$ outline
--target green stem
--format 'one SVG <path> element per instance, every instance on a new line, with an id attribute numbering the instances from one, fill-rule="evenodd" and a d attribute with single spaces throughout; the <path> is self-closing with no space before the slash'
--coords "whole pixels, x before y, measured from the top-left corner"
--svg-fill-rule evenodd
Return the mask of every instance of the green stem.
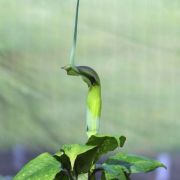
<path id="1" fill-rule="evenodd" d="M 73 68 L 75 65 L 75 54 L 77 39 L 77 35 L 78 23 L 79 9 L 79 1 L 81 0 L 77 0 L 76 10 L 75 23 L 74 28 L 74 32 L 73 43 L 70 56 L 70 64 Z"/>

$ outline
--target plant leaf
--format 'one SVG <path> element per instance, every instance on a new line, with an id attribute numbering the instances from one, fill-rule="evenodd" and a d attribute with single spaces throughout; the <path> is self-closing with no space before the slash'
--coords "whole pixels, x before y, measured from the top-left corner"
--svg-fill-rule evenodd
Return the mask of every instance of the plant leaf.
<path id="1" fill-rule="evenodd" d="M 67 155 L 60 151 L 58 151 L 54 156 L 61 164 L 64 170 L 65 169 L 69 171 L 71 170 L 71 163 L 69 157 Z"/>
<path id="2" fill-rule="evenodd" d="M 96 148 L 97 150 L 96 146 L 95 148 L 88 151 L 84 153 L 77 156 L 74 167 L 75 172 L 77 172 L 79 174 L 86 173 L 93 167 L 94 159 L 96 152 Z"/>
<path id="3" fill-rule="evenodd" d="M 121 136 L 119 137 L 120 147 L 123 147 L 125 143 L 126 139 L 126 137 L 125 136 Z"/>
<path id="4" fill-rule="evenodd" d="M 63 145 L 63 148 L 62 146 L 61 151 L 65 152 L 64 153 L 69 159 L 71 166 L 71 170 L 73 170 L 75 162 L 77 157 L 82 154 L 89 151 L 94 148 L 96 147 L 94 146 L 81 145 L 77 144 L 72 144 L 68 145 Z"/>
<path id="5" fill-rule="evenodd" d="M 14 177 L 14 180 L 32 180 L 39 179 L 48 180 L 52 180 L 55 178 L 56 174 L 62 170 L 61 168 L 61 164 L 51 155 L 48 153 L 43 153 L 36 158 L 32 160 L 22 168 L 18 174 Z"/>
<path id="6" fill-rule="evenodd" d="M 95 153 L 94 162 L 96 162 L 102 155 L 107 153 L 107 152 L 115 150 L 116 148 L 120 146 L 121 147 L 123 146 L 125 141 L 125 136 L 124 138 L 120 138 L 112 136 L 104 135 L 92 135 L 88 140 L 86 144 L 89 145 L 96 146 L 98 147 L 94 150 L 96 151 Z M 122 140 L 124 142 L 119 142 Z M 121 137 L 123 137 L 122 135 Z"/>
<path id="7" fill-rule="evenodd" d="M 86 174 L 82 174 L 78 176 L 78 180 L 87 180 L 88 178 L 88 173 L 84 173 Z"/>
<path id="8" fill-rule="evenodd" d="M 67 173 L 64 172 L 66 171 L 60 171 L 62 172 L 58 173 L 54 179 L 55 180 L 69 180 L 69 177 Z"/>
<path id="9" fill-rule="evenodd" d="M 111 165 L 104 163 L 103 166 L 104 171 L 103 174 L 103 179 L 108 180 L 127 180 L 126 176 L 123 171 L 121 167 L 117 165 Z"/>
<path id="10" fill-rule="evenodd" d="M 158 161 L 141 156 L 134 155 L 130 154 L 122 153 L 117 153 L 117 154 L 109 158 L 108 159 L 106 162 L 108 164 L 119 165 L 123 170 L 125 172 L 130 174 L 131 173 L 143 173 L 147 172 L 152 171 L 159 167 L 163 167 L 166 168 L 163 164 Z"/>

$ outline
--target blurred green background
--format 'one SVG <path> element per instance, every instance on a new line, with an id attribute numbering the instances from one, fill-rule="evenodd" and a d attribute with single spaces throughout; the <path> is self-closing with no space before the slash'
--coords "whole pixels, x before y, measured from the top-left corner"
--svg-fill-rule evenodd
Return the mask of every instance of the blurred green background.
<path id="1" fill-rule="evenodd" d="M 80 18 L 78 44 L 76 59 L 77 64 L 90 66 L 97 70 L 101 78 L 102 86 L 103 105 L 101 123 L 101 133 L 127 136 L 126 150 L 131 151 L 156 152 L 167 151 L 173 152 L 180 149 L 180 135 L 179 131 L 180 125 L 180 39 L 180 1 L 176 0 L 150 0 L 82 0 L 80 7 Z M 85 103 L 87 88 L 81 79 L 67 76 L 60 67 L 67 64 L 69 60 L 69 54 L 72 42 L 75 7 L 76 0 L 69 0 L 0 0 L 0 150 L 12 148 L 14 145 L 21 144 L 31 149 L 47 149 L 56 150 L 64 143 L 81 143 L 86 140 L 85 125 Z"/>

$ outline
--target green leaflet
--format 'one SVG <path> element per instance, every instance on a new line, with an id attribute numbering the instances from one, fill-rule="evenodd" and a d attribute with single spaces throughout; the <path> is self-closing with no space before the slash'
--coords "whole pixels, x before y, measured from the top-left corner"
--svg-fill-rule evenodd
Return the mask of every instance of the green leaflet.
<path id="1" fill-rule="evenodd" d="M 81 145 L 77 144 L 71 144 L 69 145 L 63 145 L 63 148 L 62 146 L 61 150 L 69 159 L 71 166 L 71 170 L 75 169 L 74 168 L 74 165 L 77 158 L 79 156 L 82 154 L 83 154 L 93 149 L 94 148 L 96 147 L 94 146 Z"/>
<path id="2" fill-rule="evenodd" d="M 134 155 L 130 154 L 122 153 L 117 153 L 117 154 L 113 156 L 108 158 L 108 159 L 105 163 L 105 164 L 112 165 L 117 165 L 123 169 L 123 171 L 124 171 L 129 174 L 134 173 L 144 173 L 155 170 L 157 168 L 162 167 L 166 168 L 163 164 L 158 161 L 141 156 Z"/>
<path id="3" fill-rule="evenodd" d="M 119 147 L 122 147 L 124 145 L 126 138 L 123 136 L 122 135 L 119 139 L 119 137 L 104 135 L 94 135 L 90 137 L 87 142 L 86 145 L 91 146 L 97 146 L 97 149 L 95 149 L 94 162 L 94 163 L 103 155 L 104 155 L 109 152 L 114 150 Z"/>
<path id="4" fill-rule="evenodd" d="M 113 165 L 103 164 L 103 168 L 104 170 L 102 178 L 102 180 L 127 180 L 126 176 L 121 167 L 117 165 Z"/>
<path id="5" fill-rule="evenodd" d="M 88 137 L 89 137 L 98 133 L 99 129 L 99 123 L 101 112 L 101 106 L 102 102 L 101 97 L 101 86 L 99 77 L 95 70 L 87 66 L 74 66 L 68 65 L 62 68 L 67 71 L 68 76 L 69 75 L 76 76 L 81 76 L 83 80 L 88 86 L 89 90 L 88 89 L 87 102 L 87 114 L 86 119 L 87 133 Z"/>
<path id="6" fill-rule="evenodd" d="M 61 165 L 55 158 L 48 153 L 44 153 L 40 155 L 39 156 L 32 160 L 22 168 L 20 172 L 12 179 L 15 180 L 42 180 L 40 179 L 47 180 L 53 180 L 57 174 L 58 173 L 62 170 Z"/>

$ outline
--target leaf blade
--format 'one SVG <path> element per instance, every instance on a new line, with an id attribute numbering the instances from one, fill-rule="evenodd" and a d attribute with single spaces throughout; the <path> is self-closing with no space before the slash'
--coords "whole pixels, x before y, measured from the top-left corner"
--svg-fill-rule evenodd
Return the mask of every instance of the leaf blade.
<path id="1" fill-rule="evenodd" d="M 79 155 L 84 154 L 84 153 L 89 151 L 94 148 L 95 148 L 95 146 L 91 146 L 76 144 L 70 144 L 68 145 L 64 145 L 61 149 L 61 151 L 65 152 L 64 153 L 69 159 L 71 165 L 71 169 L 74 169 L 74 165 L 76 160 Z"/>
<path id="2" fill-rule="evenodd" d="M 117 154 L 109 158 L 108 159 L 106 162 L 108 164 L 114 164 L 119 165 L 122 169 L 128 173 L 144 173 L 152 171 L 156 169 L 156 168 L 163 167 L 165 168 L 165 165 L 156 160 L 151 159 L 141 156 L 139 156 L 131 154 L 121 153 L 117 153 Z"/>
<path id="3" fill-rule="evenodd" d="M 52 180 L 55 178 L 56 174 L 62 170 L 61 168 L 61 164 L 52 156 L 48 153 L 44 153 L 40 155 L 26 164 L 14 178 L 14 180 L 32 180 L 39 179 L 48 180 Z"/>
<path id="4" fill-rule="evenodd" d="M 104 173 L 103 176 L 104 176 L 106 180 L 127 180 L 126 176 L 120 166 L 116 165 L 113 165 L 103 164 Z"/>
<path id="5" fill-rule="evenodd" d="M 115 150 L 116 148 L 120 146 L 121 148 L 124 145 L 125 141 L 125 137 L 123 136 L 120 137 L 124 137 L 123 140 L 123 142 L 120 141 L 122 140 L 118 137 L 105 135 L 92 135 L 88 140 L 86 144 L 89 145 L 97 146 L 96 154 L 94 160 L 95 161 L 97 161 L 102 155 L 107 153 L 107 152 Z"/>

